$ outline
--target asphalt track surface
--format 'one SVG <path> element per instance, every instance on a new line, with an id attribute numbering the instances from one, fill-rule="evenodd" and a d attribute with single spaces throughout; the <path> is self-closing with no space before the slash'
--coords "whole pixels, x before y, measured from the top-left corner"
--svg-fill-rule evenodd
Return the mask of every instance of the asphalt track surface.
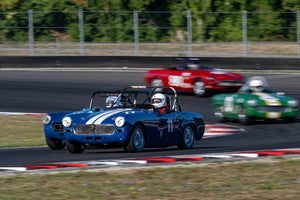
<path id="1" fill-rule="evenodd" d="M 117 90 L 129 85 L 144 85 L 143 76 L 144 72 L 112 71 L 46 71 L 0 70 L 0 112 L 16 112 L 45 113 L 59 111 L 76 111 L 88 106 L 91 94 L 97 90 Z M 21 148 L 10 148 L 0 149 L 0 166 L 12 166 L 28 164 L 49 163 L 55 162 L 101 160 L 166 156 L 230 152 L 270 149 L 295 148 L 300 148 L 300 118 L 299 113 L 296 122 L 288 124 L 281 121 L 264 123 L 260 122 L 251 125 L 243 126 L 234 121 L 226 122 L 229 125 L 239 126 L 245 129 L 244 133 L 220 137 L 204 139 L 197 143 L 193 149 L 181 151 L 174 146 L 167 148 L 146 149 L 142 152 L 138 153 L 127 153 L 120 149 L 87 149 L 81 154 L 70 154 L 66 149 L 59 151 L 53 151 L 45 147 Z M 261 74 L 266 78 L 271 89 L 275 91 L 285 92 L 286 95 L 294 97 L 300 100 L 300 92 L 299 88 L 300 74 Z M 216 123 L 211 108 L 211 101 L 209 97 L 203 98 L 198 98 L 188 94 L 180 94 L 180 100 L 183 110 L 193 112 L 197 112 L 203 115 L 206 123 Z M 252 74 L 244 73 L 248 77 L 258 74 Z"/>

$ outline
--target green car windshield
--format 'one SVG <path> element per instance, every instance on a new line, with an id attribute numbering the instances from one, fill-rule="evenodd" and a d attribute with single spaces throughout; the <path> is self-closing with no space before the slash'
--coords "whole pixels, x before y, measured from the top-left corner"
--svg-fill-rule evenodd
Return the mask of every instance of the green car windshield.
<path id="1" fill-rule="evenodd" d="M 239 89 L 238 93 L 252 93 L 256 92 L 252 89 L 251 83 L 253 83 L 255 81 L 259 81 L 261 83 L 262 91 L 260 92 L 268 93 L 272 93 L 272 91 L 268 89 L 268 85 L 266 79 L 263 77 L 259 76 L 255 76 L 250 78 L 249 78 L 247 82 Z"/>

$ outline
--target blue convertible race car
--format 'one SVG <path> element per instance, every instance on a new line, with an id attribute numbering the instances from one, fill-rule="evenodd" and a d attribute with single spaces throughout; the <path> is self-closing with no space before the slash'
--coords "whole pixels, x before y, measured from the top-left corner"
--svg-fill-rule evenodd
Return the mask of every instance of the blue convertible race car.
<path id="1" fill-rule="evenodd" d="M 146 147 L 165 147 L 173 145 L 177 145 L 179 149 L 187 149 L 192 148 L 195 142 L 203 137 L 205 126 L 203 118 L 200 114 L 180 111 L 181 109 L 176 91 L 171 87 L 132 86 L 124 88 L 121 92 L 104 92 L 98 91 L 93 93 L 89 107 L 81 111 L 73 112 L 61 112 L 46 114 L 43 119 L 46 141 L 51 150 L 63 149 L 66 144 L 69 153 L 82 153 L 88 147 L 120 147 L 129 152 L 140 152 Z M 151 97 L 159 92 L 166 96 L 166 110 L 162 113 L 157 110 L 151 103 Z"/>

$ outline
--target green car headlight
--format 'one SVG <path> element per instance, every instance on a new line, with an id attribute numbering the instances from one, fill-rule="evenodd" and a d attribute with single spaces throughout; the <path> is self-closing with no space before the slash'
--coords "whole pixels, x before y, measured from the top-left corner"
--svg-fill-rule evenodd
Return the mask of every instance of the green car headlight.
<path id="1" fill-rule="evenodd" d="M 249 106 L 257 106 L 258 104 L 257 100 L 248 100 L 247 103 Z"/>
<path id="2" fill-rule="evenodd" d="M 297 107 L 299 104 L 297 100 L 290 100 L 289 102 L 288 100 L 288 105 L 292 107 Z"/>

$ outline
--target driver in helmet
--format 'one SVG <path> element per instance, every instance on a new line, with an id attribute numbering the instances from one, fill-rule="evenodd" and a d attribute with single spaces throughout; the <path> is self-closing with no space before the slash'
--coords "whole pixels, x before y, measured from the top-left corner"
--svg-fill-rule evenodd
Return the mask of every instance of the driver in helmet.
<path id="1" fill-rule="evenodd" d="M 165 95 L 161 93 L 156 93 L 158 94 L 153 95 L 151 100 L 151 104 L 152 104 L 159 114 L 162 114 L 166 112 L 168 108 L 167 100 L 168 100 L 166 96 Z"/>
<path id="2" fill-rule="evenodd" d="M 250 92 L 258 93 L 263 92 L 264 88 L 265 90 L 263 82 L 260 80 L 251 80 L 249 84 Z"/>
<path id="3" fill-rule="evenodd" d="M 117 106 L 117 103 L 114 103 L 117 101 L 117 97 L 115 96 L 108 96 L 106 99 L 106 108 L 109 108 L 113 106 L 113 107 Z"/>
<path id="4" fill-rule="evenodd" d="M 187 63 L 188 70 L 197 70 L 199 68 L 199 64 L 195 63 Z"/>

